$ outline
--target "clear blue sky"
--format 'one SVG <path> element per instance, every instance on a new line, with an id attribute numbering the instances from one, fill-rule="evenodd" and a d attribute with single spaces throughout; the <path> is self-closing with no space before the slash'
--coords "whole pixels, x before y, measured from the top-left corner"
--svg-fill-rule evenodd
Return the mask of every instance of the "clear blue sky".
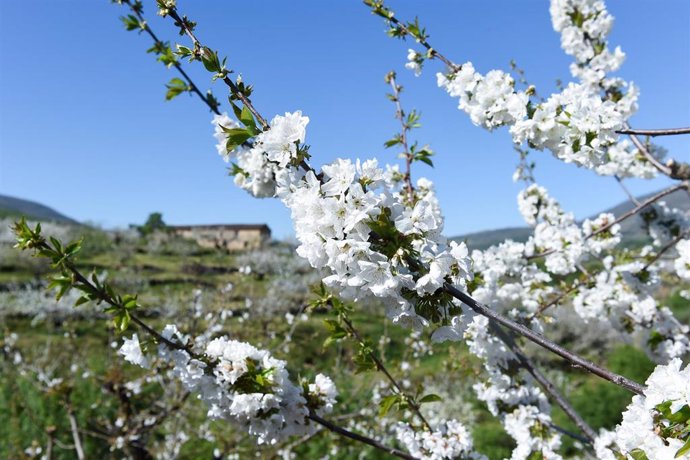
<path id="1" fill-rule="evenodd" d="M 214 147 L 209 112 L 196 98 L 183 96 L 166 103 L 163 84 L 176 75 L 144 52 L 151 45 L 147 36 L 124 31 L 118 18 L 125 10 L 105 0 L 1 0 L 0 15 L 0 193 L 39 201 L 75 218 L 113 227 L 143 221 L 151 211 L 161 211 L 169 224 L 267 222 L 278 238 L 292 234 L 288 213 L 277 200 L 256 200 L 235 187 Z M 429 143 L 437 153 L 434 170 L 422 165 L 414 172 L 435 180 L 446 218 L 446 235 L 522 224 L 514 198 L 520 186 L 510 181 L 516 160 L 507 131 L 490 134 L 472 125 L 453 100 L 435 86 L 435 72 L 442 68 L 433 63 L 419 79 L 403 68 L 408 44 L 386 37 L 382 21 L 372 16 L 358 0 L 327 2 L 321 0 L 244 2 L 179 0 L 179 9 L 198 22 L 198 37 L 228 57 L 229 65 L 255 86 L 254 104 L 267 116 L 300 109 L 311 118 L 307 136 L 316 166 L 338 157 L 394 159 L 381 145 L 398 129 L 382 78 L 390 70 L 397 70 L 405 87 L 403 105 L 421 110 L 423 127 L 416 132 L 421 143 Z M 389 1 L 400 17 L 418 16 L 431 35 L 431 43 L 456 62 L 473 61 L 477 70 L 506 69 L 513 57 L 543 94 L 554 92 L 557 77 L 568 82 L 570 58 L 561 52 L 558 35 L 552 30 L 546 1 Z M 640 111 L 632 121 L 635 127 L 673 127 L 690 125 L 690 3 L 686 0 L 608 0 L 608 8 L 617 19 L 610 43 L 620 45 L 629 57 L 619 74 L 641 86 Z M 547 153 L 538 153 L 537 180 L 580 218 L 625 199 L 616 181 L 552 160 Z M 184 43 L 168 21 L 155 16 L 154 0 L 144 2 L 150 25 L 163 38 Z M 677 159 L 690 160 L 690 136 L 664 139 L 663 143 Z M 211 87 L 222 102 L 227 92 L 196 64 L 189 69 L 200 88 Z M 661 188 L 666 182 L 631 181 L 629 186 L 638 194 Z"/>

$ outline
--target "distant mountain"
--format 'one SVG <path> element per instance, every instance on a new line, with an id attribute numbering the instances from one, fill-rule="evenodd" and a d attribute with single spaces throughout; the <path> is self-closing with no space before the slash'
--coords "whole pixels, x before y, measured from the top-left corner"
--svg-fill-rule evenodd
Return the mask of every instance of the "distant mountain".
<path id="1" fill-rule="evenodd" d="M 10 217 L 17 218 L 25 215 L 29 219 L 41 221 L 50 221 L 68 224 L 80 224 L 75 220 L 70 218 L 58 212 L 51 208 L 36 202 L 8 196 L 4 195 L 0 195 L 0 217 Z"/>
<path id="2" fill-rule="evenodd" d="M 518 242 L 525 242 L 532 233 L 532 229 L 528 227 L 512 227 L 500 229 L 483 231 L 466 234 L 450 238 L 456 241 L 466 241 L 470 249 L 484 249 L 508 239 Z M 648 238 L 642 227 L 642 221 L 638 215 L 621 222 L 621 230 L 625 238 L 624 242 L 631 244 L 646 242 Z M 679 190 L 664 197 L 659 201 L 664 201 L 669 208 L 677 208 L 686 211 L 690 210 L 690 196 L 683 190 Z M 617 217 L 633 209 L 634 205 L 628 200 L 602 212 L 612 213 Z M 656 195 L 658 191 L 637 198 L 638 202 L 642 202 Z M 592 218 L 601 213 L 596 213 Z"/>

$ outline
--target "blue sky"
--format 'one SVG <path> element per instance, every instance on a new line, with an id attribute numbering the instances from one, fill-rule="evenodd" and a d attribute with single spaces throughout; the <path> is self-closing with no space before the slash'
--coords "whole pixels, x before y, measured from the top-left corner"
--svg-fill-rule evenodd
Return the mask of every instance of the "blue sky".
<path id="1" fill-rule="evenodd" d="M 289 214 L 277 200 L 255 200 L 234 186 L 215 150 L 209 111 L 195 98 L 184 95 L 166 103 L 164 83 L 176 75 L 144 52 L 151 45 L 147 36 L 125 31 L 118 19 L 126 10 L 103 0 L 0 1 L 0 193 L 39 201 L 75 218 L 113 228 L 143 221 L 151 211 L 161 211 L 167 223 L 182 224 L 239 222 L 268 223 L 278 238 L 292 234 Z M 434 81 L 441 64 L 430 64 L 419 79 L 403 68 L 408 47 L 414 45 L 387 38 L 383 23 L 356 0 L 337 1 L 243 2 L 178 0 L 179 10 L 198 22 L 198 37 L 227 57 L 229 65 L 255 86 L 254 103 L 266 117 L 299 109 L 311 118 L 307 133 L 315 166 L 342 157 L 397 161 L 382 145 L 398 128 L 382 77 L 396 69 L 404 86 L 403 105 L 421 111 L 423 127 L 415 133 L 421 144 L 429 143 L 436 153 L 434 170 L 422 164 L 412 172 L 435 180 L 446 219 L 446 235 L 522 224 L 514 198 L 521 187 L 510 180 L 517 160 L 506 130 L 490 133 L 475 127 Z M 401 18 L 419 16 L 434 46 L 456 62 L 473 61 L 477 70 L 505 69 L 514 58 L 543 95 L 555 91 L 555 79 L 569 80 L 569 58 L 560 49 L 558 35 L 552 30 L 545 0 L 429 1 L 393 0 L 388 3 Z M 609 11 L 617 18 L 610 43 L 621 46 L 628 57 L 619 75 L 641 86 L 640 111 L 632 120 L 633 126 L 649 128 L 687 126 L 690 122 L 690 6 L 686 0 L 608 0 Z M 626 197 L 614 180 L 555 161 L 548 154 L 537 152 L 537 180 L 580 218 L 622 201 Z M 186 44 L 167 21 L 154 15 L 154 0 L 144 1 L 148 21 L 161 38 Z M 201 89 L 212 88 L 221 102 L 227 98 L 224 86 L 209 81 L 208 73 L 193 63 L 188 70 Z M 690 161 L 690 136 L 661 140 L 675 158 Z M 643 193 L 662 188 L 666 181 L 628 181 L 633 192 Z"/>

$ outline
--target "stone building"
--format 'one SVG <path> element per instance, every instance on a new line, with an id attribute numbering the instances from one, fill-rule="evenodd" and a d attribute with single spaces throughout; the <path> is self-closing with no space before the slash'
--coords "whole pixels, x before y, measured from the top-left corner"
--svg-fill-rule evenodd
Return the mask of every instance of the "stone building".
<path id="1" fill-rule="evenodd" d="M 271 230 L 266 224 L 221 224 L 219 225 L 201 225 L 179 226 L 170 226 L 169 229 L 179 236 L 190 239 L 195 240 L 200 246 L 210 248 L 220 248 L 232 251 L 236 251 L 256 249 L 260 248 L 270 242 L 271 236 Z"/>

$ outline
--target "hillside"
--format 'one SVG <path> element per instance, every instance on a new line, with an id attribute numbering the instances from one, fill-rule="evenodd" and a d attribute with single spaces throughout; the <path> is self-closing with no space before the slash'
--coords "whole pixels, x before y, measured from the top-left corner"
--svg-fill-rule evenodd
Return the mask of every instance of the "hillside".
<path id="1" fill-rule="evenodd" d="M 0 217 L 17 217 L 24 216 L 30 219 L 42 221 L 50 221 L 71 224 L 79 224 L 76 220 L 70 218 L 49 207 L 36 202 L 8 196 L 4 195 L 0 195 Z"/>
<path id="2" fill-rule="evenodd" d="M 450 238 L 456 241 L 466 241 L 470 249 L 484 249 L 508 239 L 518 242 L 525 242 L 532 232 L 532 228 L 526 227 L 511 227 L 493 230 L 488 230 L 466 234 Z M 638 243 L 646 240 L 647 236 L 641 226 L 641 219 L 638 215 L 621 223 L 621 230 L 625 237 L 624 242 L 630 243 Z M 690 211 L 690 200 L 687 193 L 681 189 L 661 199 L 670 207 Z M 603 211 L 619 216 L 632 209 L 634 205 L 628 200 Z M 643 202 L 659 192 L 655 192 L 637 197 L 638 201 Z M 590 217 L 595 217 L 601 213 L 597 213 Z"/>

